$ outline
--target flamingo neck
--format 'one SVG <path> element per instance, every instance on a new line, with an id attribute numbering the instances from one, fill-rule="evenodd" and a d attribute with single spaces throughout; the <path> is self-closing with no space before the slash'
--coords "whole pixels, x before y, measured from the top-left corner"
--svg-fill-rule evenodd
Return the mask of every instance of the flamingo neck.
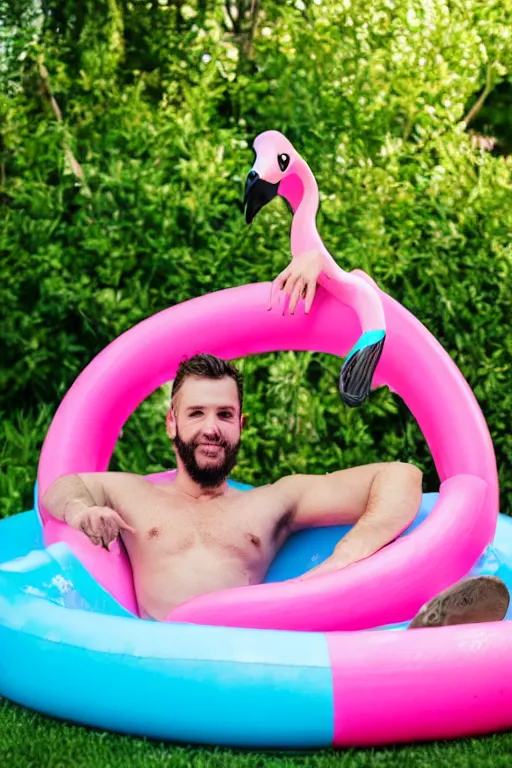
<path id="1" fill-rule="evenodd" d="M 291 231 L 291 249 L 293 258 L 299 256 L 303 253 L 315 250 L 328 254 L 316 227 L 316 216 L 319 204 L 319 198 L 318 187 L 314 176 L 306 162 L 301 159 L 295 162 L 296 171 L 282 181 L 279 188 L 279 194 L 289 202 L 293 212 L 293 217 Z"/>

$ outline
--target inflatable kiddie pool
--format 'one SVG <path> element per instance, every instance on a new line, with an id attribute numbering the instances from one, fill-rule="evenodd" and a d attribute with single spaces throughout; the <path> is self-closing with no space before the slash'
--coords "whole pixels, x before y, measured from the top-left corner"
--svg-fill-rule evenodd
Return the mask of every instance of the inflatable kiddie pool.
<path id="1" fill-rule="evenodd" d="M 253 284 L 200 297 L 152 316 L 114 341 L 82 372 L 59 407 L 41 452 L 34 510 L 3 521 L 0 527 L 0 695 L 44 713 L 101 728 L 184 742 L 285 748 L 363 745 L 452 737 L 507 729 L 512 723 L 512 626 L 510 622 L 402 631 L 417 610 L 436 593 L 469 573 L 497 573 L 512 589 L 512 524 L 498 512 L 498 487 L 494 453 L 484 418 L 468 385 L 437 341 L 406 309 L 380 291 L 389 335 L 375 377 L 402 397 L 418 421 L 433 454 L 441 483 L 439 493 L 425 495 L 418 518 L 403 536 L 364 562 L 301 582 L 287 581 L 327 557 L 345 530 L 338 527 L 304 531 L 291 538 L 279 554 L 263 585 L 222 591 L 191 600 L 176 609 L 164 623 L 138 619 L 129 561 L 117 543 L 109 553 L 92 545 L 84 535 L 49 517 L 40 502 L 48 486 L 63 473 L 105 471 L 122 426 L 143 399 L 173 376 L 182 357 L 204 350 L 228 359 L 275 350 L 316 350 L 343 357 L 361 332 L 354 312 L 320 288 L 309 316 L 300 310 L 293 316 L 266 311 L 270 284 Z"/>

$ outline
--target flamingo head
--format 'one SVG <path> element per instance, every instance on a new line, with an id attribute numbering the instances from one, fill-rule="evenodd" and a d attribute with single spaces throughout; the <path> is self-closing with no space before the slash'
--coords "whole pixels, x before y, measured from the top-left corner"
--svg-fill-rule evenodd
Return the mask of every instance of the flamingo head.
<path id="1" fill-rule="evenodd" d="M 304 193 L 304 184 L 302 179 L 305 163 L 285 136 L 277 131 L 267 131 L 256 136 L 253 146 L 256 156 L 253 167 L 247 177 L 244 200 L 245 216 L 247 223 L 251 223 L 258 212 L 278 194 L 286 199 L 295 213 Z"/>

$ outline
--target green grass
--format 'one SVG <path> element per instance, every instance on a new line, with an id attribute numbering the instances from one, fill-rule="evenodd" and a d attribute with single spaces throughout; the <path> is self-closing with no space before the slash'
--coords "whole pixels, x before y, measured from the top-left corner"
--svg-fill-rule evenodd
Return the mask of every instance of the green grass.
<path id="1" fill-rule="evenodd" d="M 46 717 L 0 699 L 0 766 L 7 768 L 114 768 L 152 768 L 156 766 L 171 766 L 175 768 L 300 768 L 365 768 L 376 766 L 380 768 L 508 768 L 512 765 L 512 733 L 456 741 L 377 749 L 336 751 L 326 750 L 305 753 L 249 752 L 227 749 L 180 746 L 94 730 Z"/>

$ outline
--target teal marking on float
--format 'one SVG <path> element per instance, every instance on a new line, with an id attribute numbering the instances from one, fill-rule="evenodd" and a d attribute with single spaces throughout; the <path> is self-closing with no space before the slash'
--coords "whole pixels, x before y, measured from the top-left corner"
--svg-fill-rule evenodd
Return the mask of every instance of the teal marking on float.
<path id="1" fill-rule="evenodd" d="M 362 334 L 355 346 L 352 349 L 347 356 L 346 362 L 358 351 L 367 347 L 375 345 L 381 341 L 387 333 L 383 330 L 373 331 L 368 331 Z"/>

